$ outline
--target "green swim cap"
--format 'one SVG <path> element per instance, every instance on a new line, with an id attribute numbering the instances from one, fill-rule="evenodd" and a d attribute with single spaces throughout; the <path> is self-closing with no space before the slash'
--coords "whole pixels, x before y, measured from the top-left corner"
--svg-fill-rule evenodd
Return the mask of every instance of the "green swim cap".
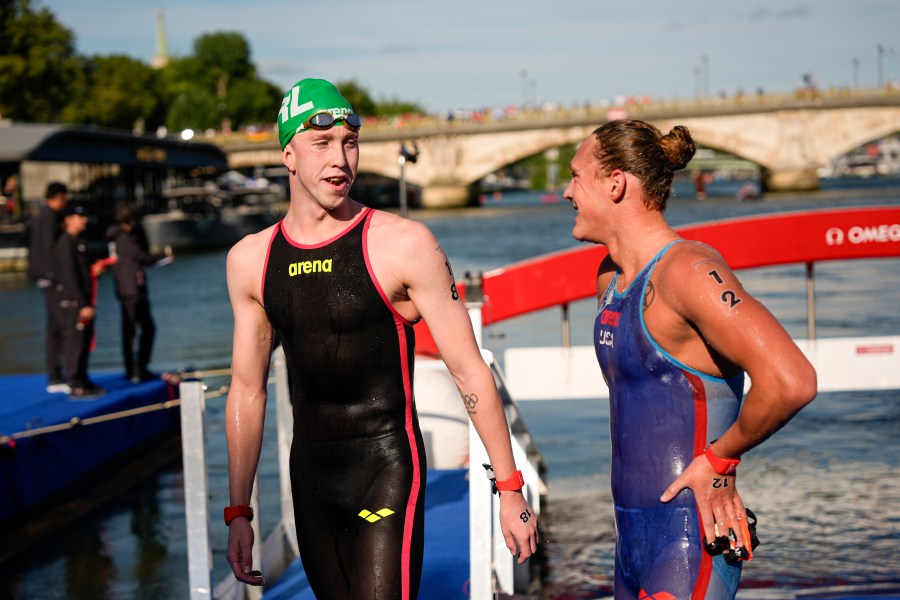
<path id="1" fill-rule="evenodd" d="M 332 83 L 321 79 L 303 79 L 295 84 L 292 88 L 285 93 L 278 116 L 279 139 L 283 150 L 296 133 L 303 131 L 303 124 L 311 116 L 318 113 L 327 112 L 337 117 L 354 112 L 349 102 L 343 97 Z"/>

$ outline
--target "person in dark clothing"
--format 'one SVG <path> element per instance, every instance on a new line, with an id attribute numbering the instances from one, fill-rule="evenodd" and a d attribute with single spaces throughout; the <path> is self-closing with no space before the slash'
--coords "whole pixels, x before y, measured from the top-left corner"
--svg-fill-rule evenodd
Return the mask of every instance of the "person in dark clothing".
<path id="1" fill-rule="evenodd" d="M 71 399 L 89 399 L 103 395 L 106 391 L 90 380 L 87 373 L 90 343 L 93 335 L 96 312 L 91 300 L 91 274 L 86 245 L 81 237 L 88 223 L 88 218 L 83 206 L 69 206 L 63 219 L 63 230 L 54 247 L 53 253 L 57 269 L 54 295 L 60 309 L 66 374 Z"/>
<path id="2" fill-rule="evenodd" d="M 112 269 L 116 284 L 116 294 L 120 303 L 122 319 L 122 343 L 124 364 L 127 375 L 134 384 L 156 377 L 147 367 L 150 361 L 156 328 L 151 314 L 146 277 L 144 267 L 166 258 L 167 254 L 151 254 L 146 236 L 139 224 L 133 204 L 121 201 L 116 207 L 116 224 L 107 229 L 106 236 L 114 246 L 116 261 Z M 135 355 L 135 342 L 139 326 L 140 336 Z"/>
<path id="3" fill-rule="evenodd" d="M 45 195 L 45 202 L 32 226 L 28 269 L 27 274 L 35 281 L 36 285 L 44 294 L 46 311 L 45 361 L 48 377 L 47 391 L 51 393 L 69 393 L 69 388 L 63 376 L 61 358 L 63 349 L 62 316 L 58 303 L 55 299 L 54 284 L 57 278 L 53 255 L 53 248 L 61 232 L 62 214 L 68 204 L 68 190 L 64 184 L 57 182 L 48 184 Z"/>

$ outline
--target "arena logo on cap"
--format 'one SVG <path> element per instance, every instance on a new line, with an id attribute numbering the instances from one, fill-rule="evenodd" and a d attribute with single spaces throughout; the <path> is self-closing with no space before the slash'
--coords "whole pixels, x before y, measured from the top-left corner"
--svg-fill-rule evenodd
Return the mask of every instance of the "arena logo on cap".
<path id="1" fill-rule="evenodd" d="M 344 108 L 330 108 L 326 109 L 321 109 L 314 114 L 325 113 L 329 113 L 336 118 L 340 118 L 348 114 L 353 113 L 352 109 Z M 297 134 L 305 129 L 306 122 L 305 121 L 299 125 L 296 131 Z"/>

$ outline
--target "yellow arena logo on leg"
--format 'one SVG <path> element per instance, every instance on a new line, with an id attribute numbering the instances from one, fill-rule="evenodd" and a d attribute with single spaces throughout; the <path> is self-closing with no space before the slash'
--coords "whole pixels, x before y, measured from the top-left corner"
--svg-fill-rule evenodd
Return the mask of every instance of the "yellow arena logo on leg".
<path id="1" fill-rule="evenodd" d="M 366 509 L 364 509 L 357 515 L 371 523 L 373 523 L 394 514 L 394 511 L 387 508 L 382 508 L 376 512 L 372 512 Z"/>

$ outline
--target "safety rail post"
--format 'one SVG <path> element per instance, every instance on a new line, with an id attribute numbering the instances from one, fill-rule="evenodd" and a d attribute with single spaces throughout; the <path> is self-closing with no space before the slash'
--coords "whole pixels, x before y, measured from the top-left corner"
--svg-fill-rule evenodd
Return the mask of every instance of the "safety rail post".
<path id="1" fill-rule="evenodd" d="M 492 564 L 496 587 L 496 591 L 512 595 L 515 591 L 515 585 L 516 565 L 515 558 L 506 546 L 506 542 L 502 532 L 499 516 L 499 495 L 490 494 L 490 514 L 492 551 L 493 559 Z M 522 470 L 523 462 L 521 449 L 516 449 L 520 444 L 510 428 L 509 434 L 515 462 Z M 482 349 L 482 356 L 493 373 L 497 366 L 492 351 Z M 498 393 L 504 404 L 504 411 L 507 417 L 508 426 L 512 427 L 511 414 L 504 400 L 508 393 L 498 385 Z M 495 383 L 503 383 L 498 381 L 495 377 Z M 476 437 L 476 441 L 480 444 L 480 440 Z M 527 492 L 523 488 L 523 494 Z"/>
<path id="2" fill-rule="evenodd" d="M 499 497 L 493 494 L 482 464 L 489 462 L 489 457 L 470 419 L 469 426 L 469 498 L 470 534 L 470 598 L 477 599 L 497 598 L 498 593 L 514 594 L 518 588 L 527 588 L 529 576 L 528 567 L 516 564 L 516 558 L 508 549 L 500 528 L 499 513 Z M 464 278 L 466 305 L 477 344 L 487 365 L 496 375 L 495 379 L 511 429 L 510 434 L 514 458 L 523 473 L 526 484 L 522 492 L 534 510 L 540 514 L 540 476 L 536 463 L 529 454 L 532 450 L 533 443 L 514 402 L 509 396 L 504 377 L 492 353 L 482 348 L 483 332 L 482 306 L 484 298 L 481 274 L 473 275 L 466 271 Z M 568 306 L 564 310 L 564 334 L 567 338 Z"/>
<path id="3" fill-rule="evenodd" d="M 494 588 L 495 563 L 494 532 L 496 528 L 494 500 L 489 480 L 482 465 L 489 462 L 489 457 L 470 419 L 468 426 L 469 432 L 469 497 L 470 597 L 474 599 L 489 599 L 495 597 Z M 483 332 L 483 320 L 482 316 L 483 294 L 481 273 L 474 275 L 467 271 L 464 275 L 463 285 L 465 289 L 466 306 L 472 325 L 477 347 L 482 348 Z"/>
<path id="4" fill-rule="evenodd" d="M 491 485 L 481 464 L 489 462 L 488 455 L 471 421 L 469 421 L 469 567 L 470 597 L 480 599 L 496 598 L 499 592 L 512 595 L 518 588 L 528 588 L 528 568 L 516 565 L 516 558 L 508 549 L 500 527 L 500 502 L 498 497 L 491 493 Z M 482 275 L 466 272 L 463 281 L 465 287 L 466 305 L 477 344 L 486 363 L 491 370 L 498 373 L 497 383 L 507 417 L 519 420 L 514 430 L 524 427 L 514 403 L 512 407 L 505 406 L 509 395 L 493 353 L 482 348 L 484 322 L 482 315 L 484 292 Z M 516 464 L 520 466 L 526 479 L 526 488 L 522 492 L 535 510 L 540 512 L 540 477 L 536 468 L 529 459 L 528 450 L 518 436 L 511 431 L 510 435 Z M 568 338 L 568 305 L 564 310 L 564 335 Z"/>
<path id="5" fill-rule="evenodd" d="M 814 266 L 814 262 L 806 262 L 806 285 L 807 315 L 808 339 L 812 340 L 816 339 L 815 295 Z"/>
<path id="6" fill-rule="evenodd" d="M 499 497 L 491 493 L 491 485 L 481 464 L 489 462 L 486 451 L 470 421 L 469 434 L 470 552 L 470 598 L 495 598 L 495 591 L 510 595 L 527 589 L 530 575 L 528 565 L 517 565 L 516 558 L 508 549 L 500 528 L 499 515 Z M 510 434 L 514 459 L 523 474 L 525 486 L 521 492 L 539 517 L 541 510 L 540 502 L 541 480 L 536 459 L 531 456 L 533 443 L 515 404 L 509 397 L 505 385 L 505 379 L 491 351 L 481 349 L 483 358 L 495 374 L 501 396 L 505 402 L 511 402 L 513 406 L 505 406 L 511 429 Z"/>
<path id="7" fill-rule="evenodd" d="M 491 352 L 483 349 L 482 354 L 492 370 L 504 407 L 510 429 L 511 445 L 516 466 L 522 471 L 525 484 L 522 493 L 537 517 L 541 515 L 541 491 L 543 486 L 539 469 L 541 458 L 515 400 L 510 396 L 504 373 Z M 504 539 L 499 534 L 499 501 L 495 500 L 494 512 L 495 518 L 495 567 L 498 589 L 509 594 L 528 591 L 531 575 L 528 563 L 519 565 L 506 547 Z"/>
<path id="8" fill-rule="evenodd" d="M 206 600 L 212 598 L 212 560 L 209 537 L 209 518 L 205 428 L 203 416 L 205 407 L 204 386 L 203 381 L 196 379 L 181 381 L 179 385 L 184 478 L 189 580 L 189 596 L 191 600 Z"/>
<path id="9" fill-rule="evenodd" d="M 499 498 L 493 495 L 491 500 L 493 553 L 494 558 L 493 563 L 497 592 L 501 592 L 512 595 L 515 591 L 515 557 L 507 548 L 500 524 L 499 511 Z"/>
<path id="10" fill-rule="evenodd" d="M 477 346 L 482 349 L 483 333 L 483 324 L 482 309 L 484 297 L 483 296 L 483 282 L 481 273 L 474 275 L 467 271 L 464 275 L 463 284 L 465 288 L 466 306 L 472 325 Z"/>
<path id="11" fill-rule="evenodd" d="M 407 204 L 406 181 L 405 172 L 406 156 L 402 148 L 398 155 L 399 177 L 399 190 L 398 188 L 399 198 L 400 214 L 402 218 L 407 218 L 408 214 Z"/>
<path id="12" fill-rule="evenodd" d="M 255 569 L 260 569 L 262 565 L 262 541 L 261 514 L 259 502 L 259 487 L 258 472 L 254 479 L 254 483 L 251 493 L 250 503 L 256 517 L 251 522 L 255 542 L 251 550 L 251 559 Z M 260 587 L 241 584 L 244 592 L 244 598 L 247 600 L 260 600 L 263 596 L 263 592 Z"/>
<path id="13" fill-rule="evenodd" d="M 569 303 L 561 304 L 562 316 L 562 346 L 566 348 L 571 347 L 571 339 L 570 310 Z"/>
<path id="14" fill-rule="evenodd" d="M 293 436 L 293 413 L 289 391 L 287 368 L 283 349 L 280 344 L 274 351 L 272 360 L 274 369 L 276 401 L 277 435 L 279 469 L 281 521 L 284 527 L 284 534 L 294 557 L 299 556 L 299 549 L 297 540 L 290 474 L 290 452 Z"/>
<path id="15" fill-rule="evenodd" d="M 488 462 L 487 453 L 470 420 L 469 427 L 469 510 L 470 597 L 474 599 L 493 599 L 493 551 L 492 534 L 493 512 L 491 486 L 482 464 Z"/>

